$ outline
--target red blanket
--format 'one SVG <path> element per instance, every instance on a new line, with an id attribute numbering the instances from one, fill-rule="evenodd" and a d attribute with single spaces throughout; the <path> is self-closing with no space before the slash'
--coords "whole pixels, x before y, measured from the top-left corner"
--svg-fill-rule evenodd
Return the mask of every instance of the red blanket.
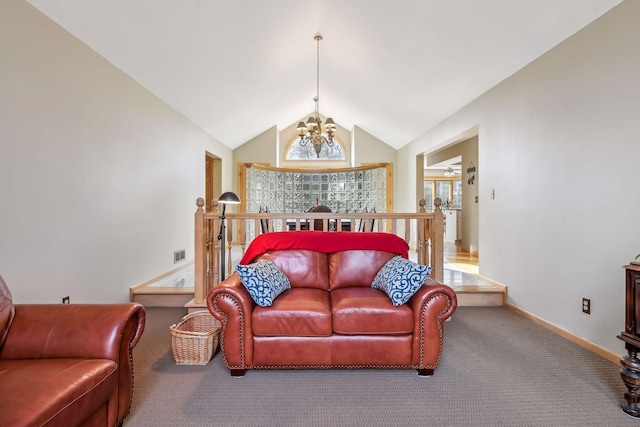
<path id="1" fill-rule="evenodd" d="M 385 251 L 399 254 L 408 259 L 408 245 L 406 241 L 394 234 L 375 232 L 335 232 L 313 231 L 286 231 L 261 234 L 251 242 L 239 264 L 249 264 L 258 256 L 269 251 L 289 249 L 307 249 L 325 253 L 329 253 L 347 250 L 354 250 L 361 249 Z"/>

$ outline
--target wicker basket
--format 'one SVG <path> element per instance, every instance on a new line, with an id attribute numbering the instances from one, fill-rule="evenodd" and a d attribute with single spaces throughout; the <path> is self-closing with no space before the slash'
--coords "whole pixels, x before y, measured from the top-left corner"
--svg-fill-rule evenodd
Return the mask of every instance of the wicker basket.
<path id="1" fill-rule="evenodd" d="M 172 339 L 172 350 L 175 363 L 181 365 L 206 365 L 212 358 L 217 348 L 219 331 L 221 326 L 220 322 L 211 315 L 209 311 L 204 310 L 187 314 L 177 325 L 175 324 L 170 327 Z"/>

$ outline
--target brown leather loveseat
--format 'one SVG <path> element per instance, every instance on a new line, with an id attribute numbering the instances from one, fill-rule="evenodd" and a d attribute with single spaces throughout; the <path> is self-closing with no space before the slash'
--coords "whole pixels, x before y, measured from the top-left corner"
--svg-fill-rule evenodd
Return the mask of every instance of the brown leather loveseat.
<path id="1" fill-rule="evenodd" d="M 0 426 L 7 427 L 29 426 L 119 426 L 129 411 L 133 388 L 132 350 L 142 335 L 145 323 L 145 312 L 142 306 L 134 303 L 120 304 L 13 304 L 11 293 L 0 276 Z"/>
<path id="2" fill-rule="evenodd" d="M 237 270 L 211 290 L 207 297 L 208 310 L 222 323 L 220 342 L 224 361 L 233 376 L 243 376 L 248 369 L 347 368 L 415 368 L 419 375 L 432 375 L 441 358 L 445 320 L 452 315 L 458 303 L 453 289 L 430 278 L 418 284 L 418 289 L 406 303 L 396 306 L 385 292 L 371 286 L 378 272 L 391 258 L 407 257 L 408 245 L 404 240 L 392 234 L 312 231 L 291 231 L 262 234 L 253 240 L 240 262 L 240 267 L 265 259 L 275 264 L 289 280 L 290 287 L 274 298 L 270 306 L 258 305 L 242 282 Z"/>

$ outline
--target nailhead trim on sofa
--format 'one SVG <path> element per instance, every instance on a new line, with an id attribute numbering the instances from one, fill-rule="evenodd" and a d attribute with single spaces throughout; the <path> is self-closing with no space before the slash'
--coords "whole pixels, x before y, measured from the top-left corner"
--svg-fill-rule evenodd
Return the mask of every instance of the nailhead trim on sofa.
<path id="1" fill-rule="evenodd" d="M 301 366 L 297 365 L 275 366 L 246 366 L 244 339 L 245 329 L 244 312 L 236 298 L 230 295 L 224 295 L 224 297 L 232 299 L 234 304 L 239 308 L 240 316 L 240 340 L 241 356 L 242 366 L 230 365 L 226 357 L 224 350 L 224 335 L 228 319 L 228 315 L 220 310 L 217 304 L 218 299 L 223 295 L 217 295 L 214 300 L 214 307 L 217 312 L 224 315 L 223 327 L 221 329 L 221 336 L 219 340 L 224 362 L 228 369 L 330 369 L 334 368 L 341 369 L 373 368 L 382 369 L 402 368 L 417 369 L 436 369 L 441 359 L 443 347 L 443 331 L 442 322 L 439 317 L 450 308 L 451 302 L 447 295 L 439 293 L 432 296 L 422 305 L 421 312 L 421 331 L 424 326 L 424 313 L 429 302 L 440 296 L 444 296 L 447 300 L 447 305 L 439 312 L 436 320 L 438 327 L 440 343 L 440 347 L 437 362 L 433 365 L 424 365 L 424 337 L 421 333 L 420 341 L 420 363 L 417 365 L 395 365 L 391 366 L 383 365 L 329 365 L 311 366 L 305 365 Z"/>

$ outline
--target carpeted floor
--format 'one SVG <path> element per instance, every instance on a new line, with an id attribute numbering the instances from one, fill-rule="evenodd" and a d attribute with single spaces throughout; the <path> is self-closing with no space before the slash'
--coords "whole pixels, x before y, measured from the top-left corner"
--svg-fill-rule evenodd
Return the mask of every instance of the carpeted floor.
<path id="1" fill-rule="evenodd" d="M 206 366 L 177 366 L 172 359 L 169 327 L 187 313 L 183 309 L 147 308 L 147 327 L 140 342 L 134 351 L 135 379 L 134 398 L 130 415 L 125 420 L 125 427 L 152 426 L 490 426 L 640 426 L 640 422 L 624 414 L 620 408 L 624 391 L 618 366 L 547 330 L 512 311 L 501 307 L 459 307 L 451 320 L 445 323 L 445 340 L 443 358 L 433 377 L 420 379 L 413 370 L 334 370 L 248 371 L 244 378 L 231 378 L 219 354 Z"/>

